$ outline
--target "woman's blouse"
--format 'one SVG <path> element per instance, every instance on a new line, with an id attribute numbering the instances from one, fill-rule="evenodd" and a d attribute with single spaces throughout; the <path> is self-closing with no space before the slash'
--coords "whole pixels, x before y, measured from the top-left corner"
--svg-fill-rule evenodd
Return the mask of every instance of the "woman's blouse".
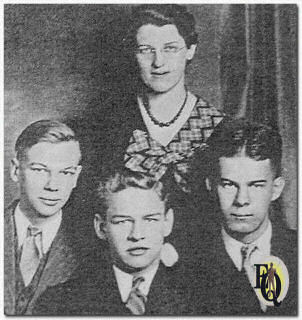
<path id="1" fill-rule="evenodd" d="M 127 168 L 133 171 L 145 173 L 155 177 L 156 179 L 160 179 L 165 173 L 169 166 L 173 165 L 175 179 L 183 191 L 187 191 L 186 181 L 185 176 L 188 170 L 188 163 L 194 152 L 198 148 L 202 148 L 206 145 L 206 141 L 212 133 L 216 125 L 223 119 L 224 115 L 222 112 L 211 106 L 205 101 L 199 97 L 189 117 L 180 130 L 175 135 L 168 145 L 164 146 L 150 136 L 147 131 L 139 129 L 134 130 L 130 139 L 124 158 L 124 163 Z"/>

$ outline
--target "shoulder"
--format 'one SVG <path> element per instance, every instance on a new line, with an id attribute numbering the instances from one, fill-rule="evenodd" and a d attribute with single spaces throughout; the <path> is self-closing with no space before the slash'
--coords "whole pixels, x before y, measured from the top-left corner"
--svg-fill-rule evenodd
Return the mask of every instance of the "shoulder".
<path id="1" fill-rule="evenodd" d="M 202 98 L 201 97 L 197 97 L 197 101 L 194 109 L 196 109 L 199 114 L 205 116 L 221 117 L 222 118 L 226 115 L 221 111 Z"/>

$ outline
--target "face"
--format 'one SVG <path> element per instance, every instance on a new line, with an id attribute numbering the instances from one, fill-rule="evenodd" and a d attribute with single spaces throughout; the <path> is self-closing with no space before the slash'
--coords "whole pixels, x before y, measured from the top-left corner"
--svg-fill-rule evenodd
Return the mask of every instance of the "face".
<path id="1" fill-rule="evenodd" d="M 195 53 L 196 45 L 192 45 L 189 49 L 186 46 L 184 39 L 179 33 L 175 25 L 168 24 L 161 27 L 149 24 L 139 27 L 137 34 L 137 42 L 138 50 L 136 56 L 139 68 L 140 76 L 143 82 L 148 88 L 157 93 L 163 93 L 168 91 L 178 85 L 184 86 L 184 75 L 187 61 L 192 59 Z M 154 52 L 149 52 L 151 48 Z"/>
<path id="2" fill-rule="evenodd" d="M 258 161 L 243 156 L 230 158 L 223 157 L 219 159 L 220 169 L 220 181 L 218 181 L 216 187 L 225 228 L 228 232 L 235 235 L 240 240 L 246 242 L 254 241 L 264 232 L 268 224 L 269 218 L 269 207 L 271 202 L 279 197 L 282 191 L 284 185 L 284 181 L 281 177 L 274 179 L 273 173 L 269 159 Z"/>
<path id="3" fill-rule="evenodd" d="M 173 213 L 170 209 L 165 215 L 165 203 L 162 201 L 154 190 L 144 190 L 136 188 L 128 188 L 112 195 L 109 201 L 109 208 L 107 212 L 107 220 L 103 223 L 100 216 L 96 214 L 95 221 L 96 230 L 102 229 L 106 238 L 109 243 L 112 257 L 115 263 L 120 267 L 130 271 L 138 271 L 147 269 L 159 261 L 164 238 L 170 234 L 173 223 Z"/>
<path id="4" fill-rule="evenodd" d="M 80 159 L 80 151 L 78 142 L 72 141 L 55 143 L 45 142 L 37 143 L 28 150 L 26 159 L 19 162 L 16 158 L 13 162 L 11 175 L 13 180 L 19 183 L 20 189 L 20 205 L 21 209 L 29 218 L 38 219 L 48 218 L 56 214 L 65 204 L 69 198 L 72 190 L 76 185 L 81 168 L 78 164 Z"/>

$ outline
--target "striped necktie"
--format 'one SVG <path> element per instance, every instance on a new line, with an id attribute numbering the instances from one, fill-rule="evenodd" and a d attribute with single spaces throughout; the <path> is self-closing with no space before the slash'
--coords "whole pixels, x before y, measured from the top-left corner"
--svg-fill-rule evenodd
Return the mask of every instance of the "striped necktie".
<path id="1" fill-rule="evenodd" d="M 27 237 L 24 242 L 22 248 L 22 252 L 20 262 L 20 269 L 24 282 L 25 286 L 29 285 L 37 270 L 40 262 L 40 260 L 43 256 L 42 251 L 42 243 L 41 245 L 42 237 L 42 232 L 38 227 L 29 226 L 27 232 Z"/>
<path id="2" fill-rule="evenodd" d="M 126 303 L 126 307 L 130 310 L 133 315 L 143 315 L 145 312 L 145 304 L 147 300 L 146 296 L 140 291 L 139 287 L 141 283 L 146 280 L 142 277 L 135 277 L 133 278 L 132 287 L 128 299 Z"/>

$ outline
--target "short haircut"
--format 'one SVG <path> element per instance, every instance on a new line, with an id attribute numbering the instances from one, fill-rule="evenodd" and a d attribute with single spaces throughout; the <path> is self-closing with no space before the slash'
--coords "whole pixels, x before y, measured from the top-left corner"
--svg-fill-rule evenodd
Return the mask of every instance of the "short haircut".
<path id="1" fill-rule="evenodd" d="M 109 206 L 109 199 L 113 194 L 129 188 L 136 188 L 144 190 L 154 190 L 158 195 L 161 200 L 165 202 L 166 210 L 171 207 L 170 202 L 171 187 L 173 183 L 173 180 L 169 173 L 159 180 L 155 179 L 152 177 L 142 173 L 132 171 L 126 168 L 120 168 L 115 170 L 110 174 L 103 178 L 99 184 L 96 192 L 96 196 L 97 200 L 95 204 L 96 205 L 95 212 L 100 213 L 103 217 L 106 216 Z"/>
<path id="2" fill-rule="evenodd" d="M 150 24 L 158 26 L 163 26 L 169 24 L 175 25 L 178 30 L 179 34 L 183 37 L 188 48 L 193 44 L 197 44 L 198 38 L 197 34 L 195 30 L 195 20 L 193 15 L 189 12 L 187 10 L 185 6 L 176 4 L 143 4 L 135 7 L 132 13 L 128 38 L 132 45 L 136 44 L 136 35 L 139 28 L 144 25 Z"/>
<path id="3" fill-rule="evenodd" d="M 230 119 L 223 120 L 215 129 L 213 133 L 207 142 L 208 147 L 195 153 L 191 166 L 191 175 L 197 175 L 202 180 L 200 176 L 214 178 L 219 175 L 219 158 L 224 157 L 230 158 L 242 154 L 257 161 L 269 159 L 273 173 L 277 177 L 281 175 L 282 145 L 282 140 L 278 130 L 268 125 L 249 121 L 243 118 L 234 120 Z"/>
<path id="4" fill-rule="evenodd" d="M 41 120 L 33 123 L 24 129 L 20 135 L 17 139 L 15 146 L 16 157 L 19 161 L 26 159 L 27 152 L 31 147 L 40 142 L 46 142 L 55 143 L 73 141 L 79 142 L 78 141 L 73 130 L 65 124 L 61 122 L 52 120 Z"/>

